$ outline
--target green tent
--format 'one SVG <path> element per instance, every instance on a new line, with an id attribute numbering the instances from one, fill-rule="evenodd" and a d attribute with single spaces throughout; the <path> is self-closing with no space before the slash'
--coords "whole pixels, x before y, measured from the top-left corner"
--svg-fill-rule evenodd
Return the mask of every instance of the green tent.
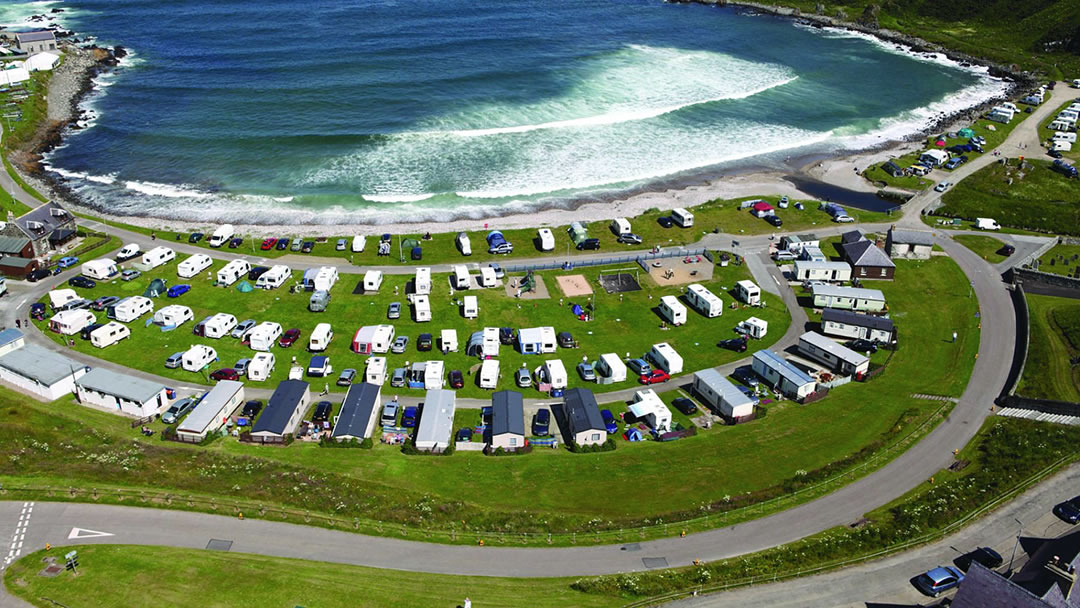
<path id="1" fill-rule="evenodd" d="M 420 241 L 414 238 L 408 238 L 401 241 L 401 246 L 403 251 L 411 251 L 415 247 L 420 246 Z"/>
<path id="2" fill-rule="evenodd" d="M 155 278 L 150 284 L 143 295 L 148 298 L 155 298 L 165 292 L 166 288 L 166 280 L 159 278 Z"/>
<path id="3" fill-rule="evenodd" d="M 236 287 L 237 291 L 244 293 L 252 292 L 254 289 L 252 285 L 247 281 L 241 281 Z"/>
<path id="4" fill-rule="evenodd" d="M 958 133 L 959 137 L 964 138 L 971 138 L 975 136 L 974 130 L 970 128 L 963 128 Z"/>

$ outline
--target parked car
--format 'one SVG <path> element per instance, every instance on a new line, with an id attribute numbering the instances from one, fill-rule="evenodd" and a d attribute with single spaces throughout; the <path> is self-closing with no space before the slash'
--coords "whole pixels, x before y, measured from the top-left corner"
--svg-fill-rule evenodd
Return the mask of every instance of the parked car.
<path id="1" fill-rule="evenodd" d="M 388 307 L 387 312 L 387 318 L 390 320 L 395 320 L 400 318 L 401 314 L 401 302 L 391 302 Z"/>
<path id="2" fill-rule="evenodd" d="M 121 272 L 121 279 L 124 281 L 131 281 L 136 279 L 141 276 L 141 271 L 134 269 L 126 269 Z"/>
<path id="3" fill-rule="evenodd" d="M 604 409 L 600 411 L 607 433 L 616 433 L 618 429 L 617 423 L 612 413 L 609 409 Z"/>
<path id="4" fill-rule="evenodd" d="M 862 339 L 857 339 L 848 343 L 848 347 L 853 350 L 866 354 L 872 354 L 877 352 L 878 346 L 873 341 Z"/>
<path id="5" fill-rule="evenodd" d="M 68 286 L 88 289 L 96 288 L 97 283 L 93 280 L 83 276 L 73 276 L 68 281 Z"/>
<path id="6" fill-rule="evenodd" d="M 276 239 L 272 237 L 269 237 L 264 240 L 260 246 L 261 250 L 265 251 L 273 249 L 276 243 Z"/>
<path id="7" fill-rule="evenodd" d="M 532 424 L 532 434 L 539 436 L 545 436 L 549 434 L 550 422 L 550 411 L 545 408 L 539 408 L 533 417 Z"/>
<path id="8" fill-rule="evenodd" d="M 1010 256 L 1016 252 L 1015 246 L 1008 244 L 1004 244 L 998 251 L 999 254 L 1006 257 Z"/>
<path id="9" fill-rule="evenodd" d="M 296 252 L 301 251 L 303 244 L 300 239 L 296 239 L 291 242 L 290 249 L 291 251 Z"/>
<path id="10" fill-rule="evenodd" d="M 244 405 L 240 414 L 245 417 L 251 418 L 257 415 L 261 410 L 263 406 L 263 402 L 259 400 L 249 400 Z"/>
<path id="11" fill-rule="evenodd" d="M 205 234 L 200 232 L 196 232 L 189 235 L 188 242 L 191 243 L 197 243 L 201 241 Z"/>
<path id="12" fill-rule="evenodd" d="M 968 160 L 968 157 L 964 155 L 952 158 L 944 164 L 944 168 L 951 170 L 957 168 Z"/>
<path id="13" fill-rule="evenodd" d="M 249 358 L 241 358 L 234 364 L 233 368 L 239 376 L 246 376 L 248 367 L 250 365 L 251 359 Z"/>
<path id="14" fill-rule="evenodd" d="M 666 228 L 670 228 L 674 226 L 674 222 L 672 218 L 668 216 L 661 216 L 657 218 L 657 222 L 661 227 Z"/>
<path id="15" fill-rule="evenodd" d="M 395 368 L 392 374 L 390 381 L 390 387 L 403 387 L 405 384 L 406 370 L 403 368 Z"/>
<path id="16" fill-rule="evenodd" d="M 775 227 L 779 227 L 783 224 L 782 220 L 779 216 L 773 215 L 768 215 L 763 219 L 768 223 Z"/>
<path id="17" fill-rule="evenodd" d="M 759 383 L 757 375 L 750 366 L 743 366 L 738 368 L 732 373 L 732 377 L 738 381 L 743 383 L 750 387 L 756 387 Z"/>
<path id="18" fill-rule="evenodd" d="M 161 417 L 162 422 L 170 425 L 175 423 L 194 408 L 196 401 L 189 397 L 176 401 Z"/>
<path id="19" fill-rule="evenodd" d="M 964 575 L 959 569 L 948 566 L 943 566 L 932 569 L 918 576 L 915 580 L 916 587 L 925 594 L 934 597 L 936 597 L 942 593 L 958 586 L 964 579 Z"/>
<path id="20" fill-rule="evenodd" d="M 404 353 L 407 347 L 409 340 L 409 336 L 398 336 L 394 341 L 391 347 L 391 352 L 395 354 L 400 354 Z"/>
<path id="21" fill-rule="evenodd" d="M 315 244 L 313 241 L 306 241 L 302 244 L 301 251 L 302 253 L 309 254 L 313 251 Z"/>
<path id="22" fill-rule="evenodd" d="M 183 352 L 176 352 L 166 358 L 165 363 L 165 367 L 169 369 L 175 369 L 180 367 L 182 363 Z"/>
<path id="23" fill-rule="evenodd" d="M 403 409 L 401 424 L 404 428 L 414 428 L 416 425 L 418 414 L 418 408 L 415 406 L 408 406 Z"/>
<path id="24" fill-rule="evenodd" d="M 680 412 L 685 415 L 695 415 L 698 411 L 697 405 L 691 400 L 686 398 L 678 398 L 672 401 L 672 405 Z"/>
<path id="25" fill-rule="evenodd" d="M 719 347 L 738 352 L 745 352 L 747 348 L 748 339 L 744 336 L 732 338 L 723 340 L 717 344 Z"/>
<path id="26" fill-rule="evenodd" d="M 297 328 L 290 328 L 284 332 L 279 340 L 279 346 L 286 348 L 291 347 L 301 336 L 301 330 Z"/>
<path id="27" fill-rule="evenodd" d="M 453 389 L 459 389 L 463 388 L 464 384 L 464 380 L 462 372 L 459 370 L 451 370 L 448 375 L 448 380 L 449 386 Z"/>
<path id="28" fill-rule="evenodd" d="M 383 406 L 380 422 L 382 426 L 392 426 L 396 425 L 398 413 L 399 405 L 397 401 L 391 401 Z"/>
<path id="29" fill-rule="evenodd" d="M 626 362 L 627 365 L 632 372 L 638 375 L 645 375 L 651 371 L 651 365 L 643 359 L 635 358 L 636 359 L 631 359 Z"/>
<path id="30" fill-rule="evenodd" d="M 277 250 L 282 250 L 282 251 L 287 249 L 291 241 L 288 237 L 284 237 L 278 239 L 275 245 Z"/>
<path id="31" fill-rule="evenodd" d="M 44 303 L 33 303 L 30 307 L 30 315 L 32 319 L 39 320 L 43 320 L 46 316 L 46 308 Z"/>
<path id="32" fill-rule="evenodd" d="M 1080 522 L 1080 495 L 1071 499 L 1058 504 L 1052 510 L 1054 515 L 1066 522 L 1074 525 Z"/>
<path id="33" fill-rule="evenodd" d="M 248 281 L 258 281 L 256 280 L 271 269 L 265 266 L 255 266 L 249 270 L 248 275 Z"/>
<path id="34" fill-rule="evenodd" d="M 172 298 L 177 298 L 190 291 L 191 287 L 189 284 L 180 284 L 169 287 L 167 291 L 167 297 Z"/>
<path id="35" fill-rule="evenodd" d="M 455 437 L 455 441 L 462 442 L 470 442 L 472 438 L 473 433 L 473 429 L 468 427 L 459 429 Z"/>
<path id="36" fill-rule="evenodd" d="M 670 375 L 665 371 L 657 369 L 653 369 L 649 373 L 640 375 L 640 383 L 647 385 L 662 383 L 670 380 Z"/>
<path id="37" fill-rule="evenodd" d="M 516 385 L 520 388 L 526 388 L 530 387 L 532 383 L 532 379 L 528 369 L 523 367 L 515 370 L 514 375 Z"/>
<path id="38" fill-rule="evenodd" d="M 600 240 L 597 238 L 588 238 L 577 244 L 576 248 L 579 250 L 598 250 L 600 247 Z"/>
<path id="39" fill-rule="evenodd" d="M 508 327 L 502 327 L 499 331 L 499 338 L 500 344 L 505 345 L 513 345 L 515 341 L 515 329 Z"/>
<path id="40" fill-rule="evenodd" d="M 247 319 L 242 321 L 234 328 L 230 334 L 232 338 L 242 339 L 246 333 L 254 327 L 257 322 L 253 319 Z"/>
<path id="41" fill-rule="evenodd" d="M 343 239 L 338 239 L 336 245 L 336 250 L 338 251 L 342 251 L 346 250 L 347 246 L 347 242 L 346 239 L 341 238 Z"/>
<path id="42" fill-rule="evenodd" d="M 96 299 L 91 305 L 92 310 L 103 311 L 109 306 L 118 301 L 120 297 L 114 296 L 103 296 Z"/>
<path id="43" fill-rule="evenodd" d="M 1063 158 L 1063 154 L 1060 151 L 1056 150 L 1051 150 L 1046 153 L 1051 157 L 1056 159 L 1060 159 Z"/>
<path id="44" fill-rule="evenodd" d="M 93 323 L 83 328 L 80 332 L 80 336 L 82 340 L 89 340 L 92 332 L 104 325 L 103 323 Z"/>
<path id="45" fill-rule="evenodd" d="M 228 380 L 236 381 L 240 379 L 240 376 L 234 368 L 222 368 L 217 370 L 216 370 L 210 374 L 210 379 L 215 381 Z"/>
<path id="46" fill-rule="evenodd" d="M 999 567 L 1004 563 L 1001 555 L 994 550 L 988 547 L 980 547 L 955 559 L 954 564 L 963 571 L 967 572 L 973 562 L 977 562 L 990 569 L 995 569 Z"/>
<path id="47" fill-rule="evenodd" d="M 495 273 L 496 279 L 503 279 L 505 276 L 505 272 L 498 263 L 493 262 L 489 263 L 489 267 L 493 269 Z"/>
<path id="48" fill-rule="evenodd" d="M 329 401 L 319 401 L 316 405 L 312 417 L 312 422 L 321 422 L 328 421 L 330 417 L 333 408 L 333 404 Z"/>
<path id="49" fill-rule="evenodd" d="M 36 282 L 40 280 L 48 277 L 52 274 L 49 270 L 43 269 L 38 269 L 31 272 L 27 274 L 27 282 Z"/>
<path id="50" fill-rule="evenodd" d="M 587 362 L 582 362 L 577 365 L 577 370 L 582 380 L 589 382 L 593 382 L 597 380 L 593 366 Z"/>
<path id="51" fill-rule="evenodd" d="M 233 237 L 228 243 L 228 248 L 234 249 L 240 247 L 243 242 L 243 237 Z"/>
<path id="52" fill-rule="evenodd" d="M 418 351 L 422 352 L 431 351 L 433 346 L 433 341 L 432 334 L 428 333 L 421 333 L 418 337 L 416 345 Z"/>
<path id="53" fill-rule="evenodd" d="M 340 373 L 336 383 L 337 386 L 348 386 L 352 384 L 357 374 L 356 370 L 352 368 L 346 368 Z"/>
<path id="54" fill-rule="evenodd" d="M 943 181 L 939 183 L 934 187 L 935 191 L 940 193 L 946 191 L 952 184 L 948 181 Z"/>
<path id="55" fill-rule="evenodd" d="M 557 339 L 558 345 L 562 348 L 572 348 L 576 347 L 576 343 L 571 333 L 567 331 L 562 331 L 557 334 Z"/>
<path id="56" fill-rule="evenodd" d="M 643 243 L 643 238 L 633 233 L 625 233 L 617 236 L 617 242 L 622 244 L 626 244 L 635 245 Z"/>
<path id="57" fill-rule="evenodd" d="M 57 263 L 57 267 L 61 269 L 66 269 L 73 266 L 79 262 L 79 258 L 74 256 L 66 256 L 61 258 Z"/>

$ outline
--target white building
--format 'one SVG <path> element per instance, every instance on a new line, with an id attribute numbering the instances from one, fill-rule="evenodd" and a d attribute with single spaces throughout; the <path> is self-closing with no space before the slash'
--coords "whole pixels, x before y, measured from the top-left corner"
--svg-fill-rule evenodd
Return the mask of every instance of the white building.
<path id="1" fill-rule="evenodd" d="M 193 443 L 198 443 L 202 441 L 211 433 L 218 431 L 228 419 L 244 401 L 244 387 L 242 382 L 223 380 L 217 383 L 203 398 L 199 403 L 177 427 L 177 438 L 181 441 Z"/>
<path id="2" fill-rule="evenodd" d="M 752 361 L 752 369 L 779 392 L 792 399 L 800 400 L 808 396 L 816 390 L 816 381 L 805 372 L 774 352 L 766 349 L 755 352 Z"/>
<path id="3" fill-rule="evenodd" d="M 822 331 L 826 334 L 846 338 L 863 339 L 886 344 L 891 343 L 895 334 L 895 327 L 893 321 L 889 318 L 863 314 L 848 311 L 826 308 L 822 313 L 821 319 Z"/>
<path id="4" fill-rule="evenodd" d="M 75 383 L 90 369 L 82 364 L 34 344 L 25 344 L 22 332 L 16 329 L 0 330 L 0 373 L 0 380 L 9 385 L 48 401 L 53 401 L 73 392 Z"/>
<path id="5" fill-rule="evenodd" d="M 441 452 L 448 448 L 452 439 L 454 417 L 456 406 L 456 393 L 450 390 L 436 389 L 427 391 L 415 437 L 414 444 L 417 449 L 435 452 Z"/>
<path id="6" fill-rule="evenodd" d="M 869 358 L 864 355 L 842 345 L 827 337 L 815 332 L 805 332 L 799 339 L 798 348 L 799 352 L 828 366 L 835 371 L 843 375 L 853 375 L 857 377 L 867 372 L 869 368 Z"/>
<path id="7" fill-rule="evenodd" d="M 135 417 L 148 417 L 157 414 L 167 403 L 166 387 L 158 383 L 135 376 L 120 373 L 104 368 L 94 368 L 76 380 L 76 397 L 80 403 L 89 404 L 116 410 L 116 412 Z"/>
<path id="8" fill-rule="evenodd" d="M 795 279 L 802 281 L 812 280 L 844 282 L 851 280 L 852 268 L 847 262 L 797 260 L 794 264 Z"/>
<path id="9" fill-rule="evenodd" d="M 754 417 L 754 400 L 744 393 L 714 368 L 710 368 L 694 373 L 692 388 L 695 395 L 710 409 L 732 424 L 748 421 Z"/>

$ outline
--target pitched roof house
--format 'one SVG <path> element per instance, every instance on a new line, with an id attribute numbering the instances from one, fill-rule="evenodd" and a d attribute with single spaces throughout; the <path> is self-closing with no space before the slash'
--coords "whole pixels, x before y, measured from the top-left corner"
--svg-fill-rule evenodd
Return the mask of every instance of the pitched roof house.
<path id="1" fill-rule="evenodd" d="M 886 253 L 876 243 L 865 239 L 843 244 L 843 250 L 846 261 L 852 266 L 852 276 L 861 280 L 870 279 L 877 279 L 890 280 L 894 278 L 895 265 Z"/>
<path id="2" fill-rule="evenodd" d="M 28 238 L 32 243 L 33 257 L 43 256 L 75 238 L 76 234 L 76 224 L 75 217 L 58 203 L 48 202 L 7 223 L 0 231 L 0 236 Z"/>

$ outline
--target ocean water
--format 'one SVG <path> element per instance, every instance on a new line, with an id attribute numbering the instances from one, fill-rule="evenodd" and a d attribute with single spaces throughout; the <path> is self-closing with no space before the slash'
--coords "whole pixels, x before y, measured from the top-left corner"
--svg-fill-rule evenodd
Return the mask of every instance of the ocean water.
<path id="1" fill-rule="evenodd" d="M 238 0 L 65 0 L 0 6 L 0 24 L 57 7 L 63 25 L 106 44 L 121 44 L 134 53 L 118 71 L 97 78 L 97 91 L 84 103 L 93 112 L 87 128 L 74 133 L 47 161 L 86 202 L 115 213 L 270 223 L 392 222 L 491 216 L 583 200 L 704 171 L 723 171 L 744 164 L 770 165 L 796 154 L 864 147 L 911 134 L 942 113 L 969 106 L 1000 92 L 1005 85 L 980 71 L 913 54 L 863 36 L 802 26 L 787 20 L 695 5 L 672 5 L 653 0 L 446 0 L 436 3 L 407 3 L 389 0 L 242 1 Z"/>

